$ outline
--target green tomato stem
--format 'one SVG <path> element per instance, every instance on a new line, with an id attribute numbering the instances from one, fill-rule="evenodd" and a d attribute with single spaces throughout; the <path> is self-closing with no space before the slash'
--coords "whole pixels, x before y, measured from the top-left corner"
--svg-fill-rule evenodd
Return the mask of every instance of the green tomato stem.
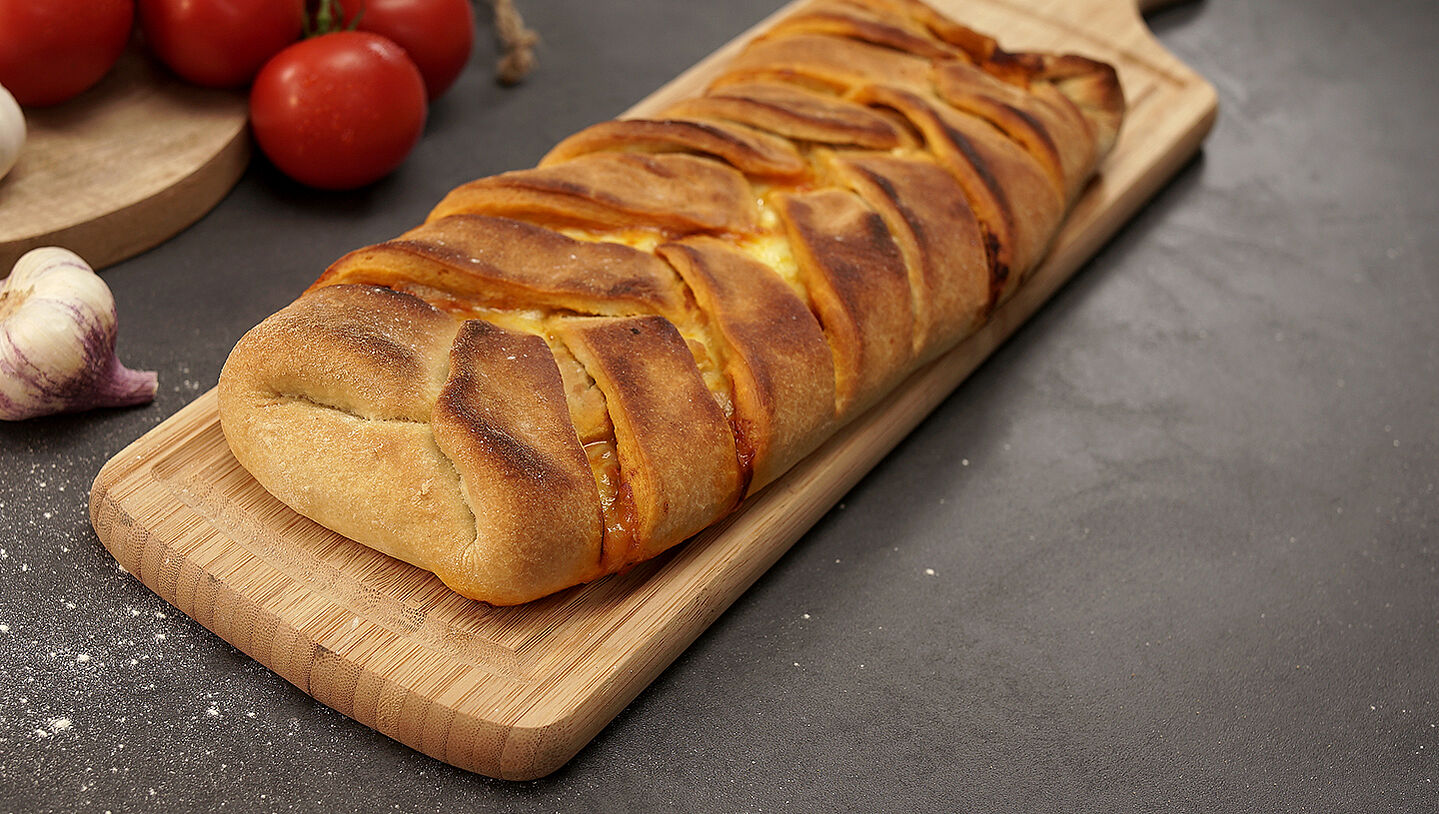
<path id="1" fill-rule="evenodd" d="M 313 15 L 307 14 L 304 23 L 303 34 L 306 39 L 340 31 L 351 31 L 356 29 L 365 12 L 366 3 L 362 2 L 360 10 L 348 24 L 344 24 L 344 9 L 338 0 L 319 0 Z"/>

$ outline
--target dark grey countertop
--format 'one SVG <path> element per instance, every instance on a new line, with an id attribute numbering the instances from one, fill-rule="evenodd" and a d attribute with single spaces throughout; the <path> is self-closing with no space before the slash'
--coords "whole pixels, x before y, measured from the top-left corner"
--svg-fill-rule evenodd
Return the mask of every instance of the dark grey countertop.
<path id="1" fill-rule="evenodd" d="M 492 85 L 488 41 L 461 82 L 432 112 L 427 138 L 399 173 L 361 194 L 333 195 L 301 191 L 258 162 L 217 210 L 169 243 L 104 273 L 119 301 L 122 359 L 160 374 L 161 394 L 150 407 L 0 425 L 0 811 L 1203 811 L 1439 811 L 1439 137 L 1439 9 L 1427 2 L 1192 2 L 1151 18 L 1160 40 L 1217 86 L 1221 116 L 1204 149 L 1129 226 L 566 767 L 540 782 L 507 783 L 465 773 L 423 756 L 325 708 L 168 606 L 115 566 L 88 525 L 84 498 L 104 460 L 212 385 L 227 351 L 244 330 L 291 299 L 336 255 L 407 229 L 455 182 L 529 164 L 563 135 L 617 113 L 778 5 L 777 1 L 520 2 L 544 40 L 537 74 L 513 91 Z"/>

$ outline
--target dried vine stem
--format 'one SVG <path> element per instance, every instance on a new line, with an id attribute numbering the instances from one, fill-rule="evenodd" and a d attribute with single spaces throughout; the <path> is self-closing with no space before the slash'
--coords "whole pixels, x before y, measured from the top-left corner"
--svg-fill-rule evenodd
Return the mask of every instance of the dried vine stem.
<path id="1" fill-rule="evenodd" d="M 526 26 L 514 4 L 514 0 L 488 0 L 493 8 L 495 33 L 503 52 L 497 66 L 498 79 L 502 84 L 511 85 L 519 82 L 532 70 L 535 60 L 533 49 L 539 39 L 537 34 Z"/>

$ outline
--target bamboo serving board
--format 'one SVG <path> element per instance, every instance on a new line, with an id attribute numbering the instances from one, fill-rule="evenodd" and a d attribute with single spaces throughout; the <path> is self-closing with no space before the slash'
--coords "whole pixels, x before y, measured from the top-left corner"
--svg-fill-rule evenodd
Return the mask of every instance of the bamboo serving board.
<path id="1" fill-rule="evenodd" d="M 360 546 L 293 513 L 258 486 L 231 456 L 218 424 L 215 393 L 206 394 L 116 456 L 99 474 L 91 498 L 91 518 L 100 537 L 119 562 L 163 598 L 323 703 L 418 750 L 454 765 L 496 777 L 527 780 L 555 770 L 580 749 L 1036 309 L 1195 152 L 1215 117 L 1216 97 L 1210 86 L 1154 42 L 1131 0 L 942 0 L 936 4 L 964 23 L 998 37 L 1004 48 L 1075 52 L 1111 62 L 1118 68 L 1131 109 L 1116 150 L 1075 209 L 1047 261 L 982 331 L 927 367 L 728 519 L 666 555 L 632 570 L 519 607 L 493 608 L 455 595 L 430 574 Z M 643 114 L 700 88 L 748 34 L 723 48 L 629 111 Z"/>
<path id="2" fill-rule="evenodd" d="M 24 109 L 29 134 L 16 166 L 0 182 L 0 277 L 6 276 L 16 260 L 30 248 L 61 244 L 100 269 L 151 248 L 187 227 L 213 208 L 242 176 L 249 157 L 248 109 L 244 93 L 197 88 L 172 77 L 134 43 L 99 84 L 72 100 L 53 107 Z"/>

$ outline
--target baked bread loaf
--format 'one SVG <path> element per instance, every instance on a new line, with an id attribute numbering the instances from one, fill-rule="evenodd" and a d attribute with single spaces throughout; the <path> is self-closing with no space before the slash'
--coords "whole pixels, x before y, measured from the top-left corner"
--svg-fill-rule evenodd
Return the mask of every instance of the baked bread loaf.
<path id="1" fill-rule="evenodd" d="M 350 538 L 435 573 L 459 594 L 494 604 L 517 604 L 621 570 L 692 536 L 773 480 L 920 366 L 974 331 L 1024 281 L 1116 136 L 1124 107 L 1113 69 L 1083 57 L 1010 53 L 914 0 L 819 0 L 797 9 L 746 48 L 702 95 L 677 103 L 657 117 L 604 122 L 562 141 L 534 168 L 476 180 L 452 190 L 419 228 L 341 257 L 298 299 L 240 340 L 220 376 L 221 425 L 236 457 L 264 487 L 296 511 Z"/>

